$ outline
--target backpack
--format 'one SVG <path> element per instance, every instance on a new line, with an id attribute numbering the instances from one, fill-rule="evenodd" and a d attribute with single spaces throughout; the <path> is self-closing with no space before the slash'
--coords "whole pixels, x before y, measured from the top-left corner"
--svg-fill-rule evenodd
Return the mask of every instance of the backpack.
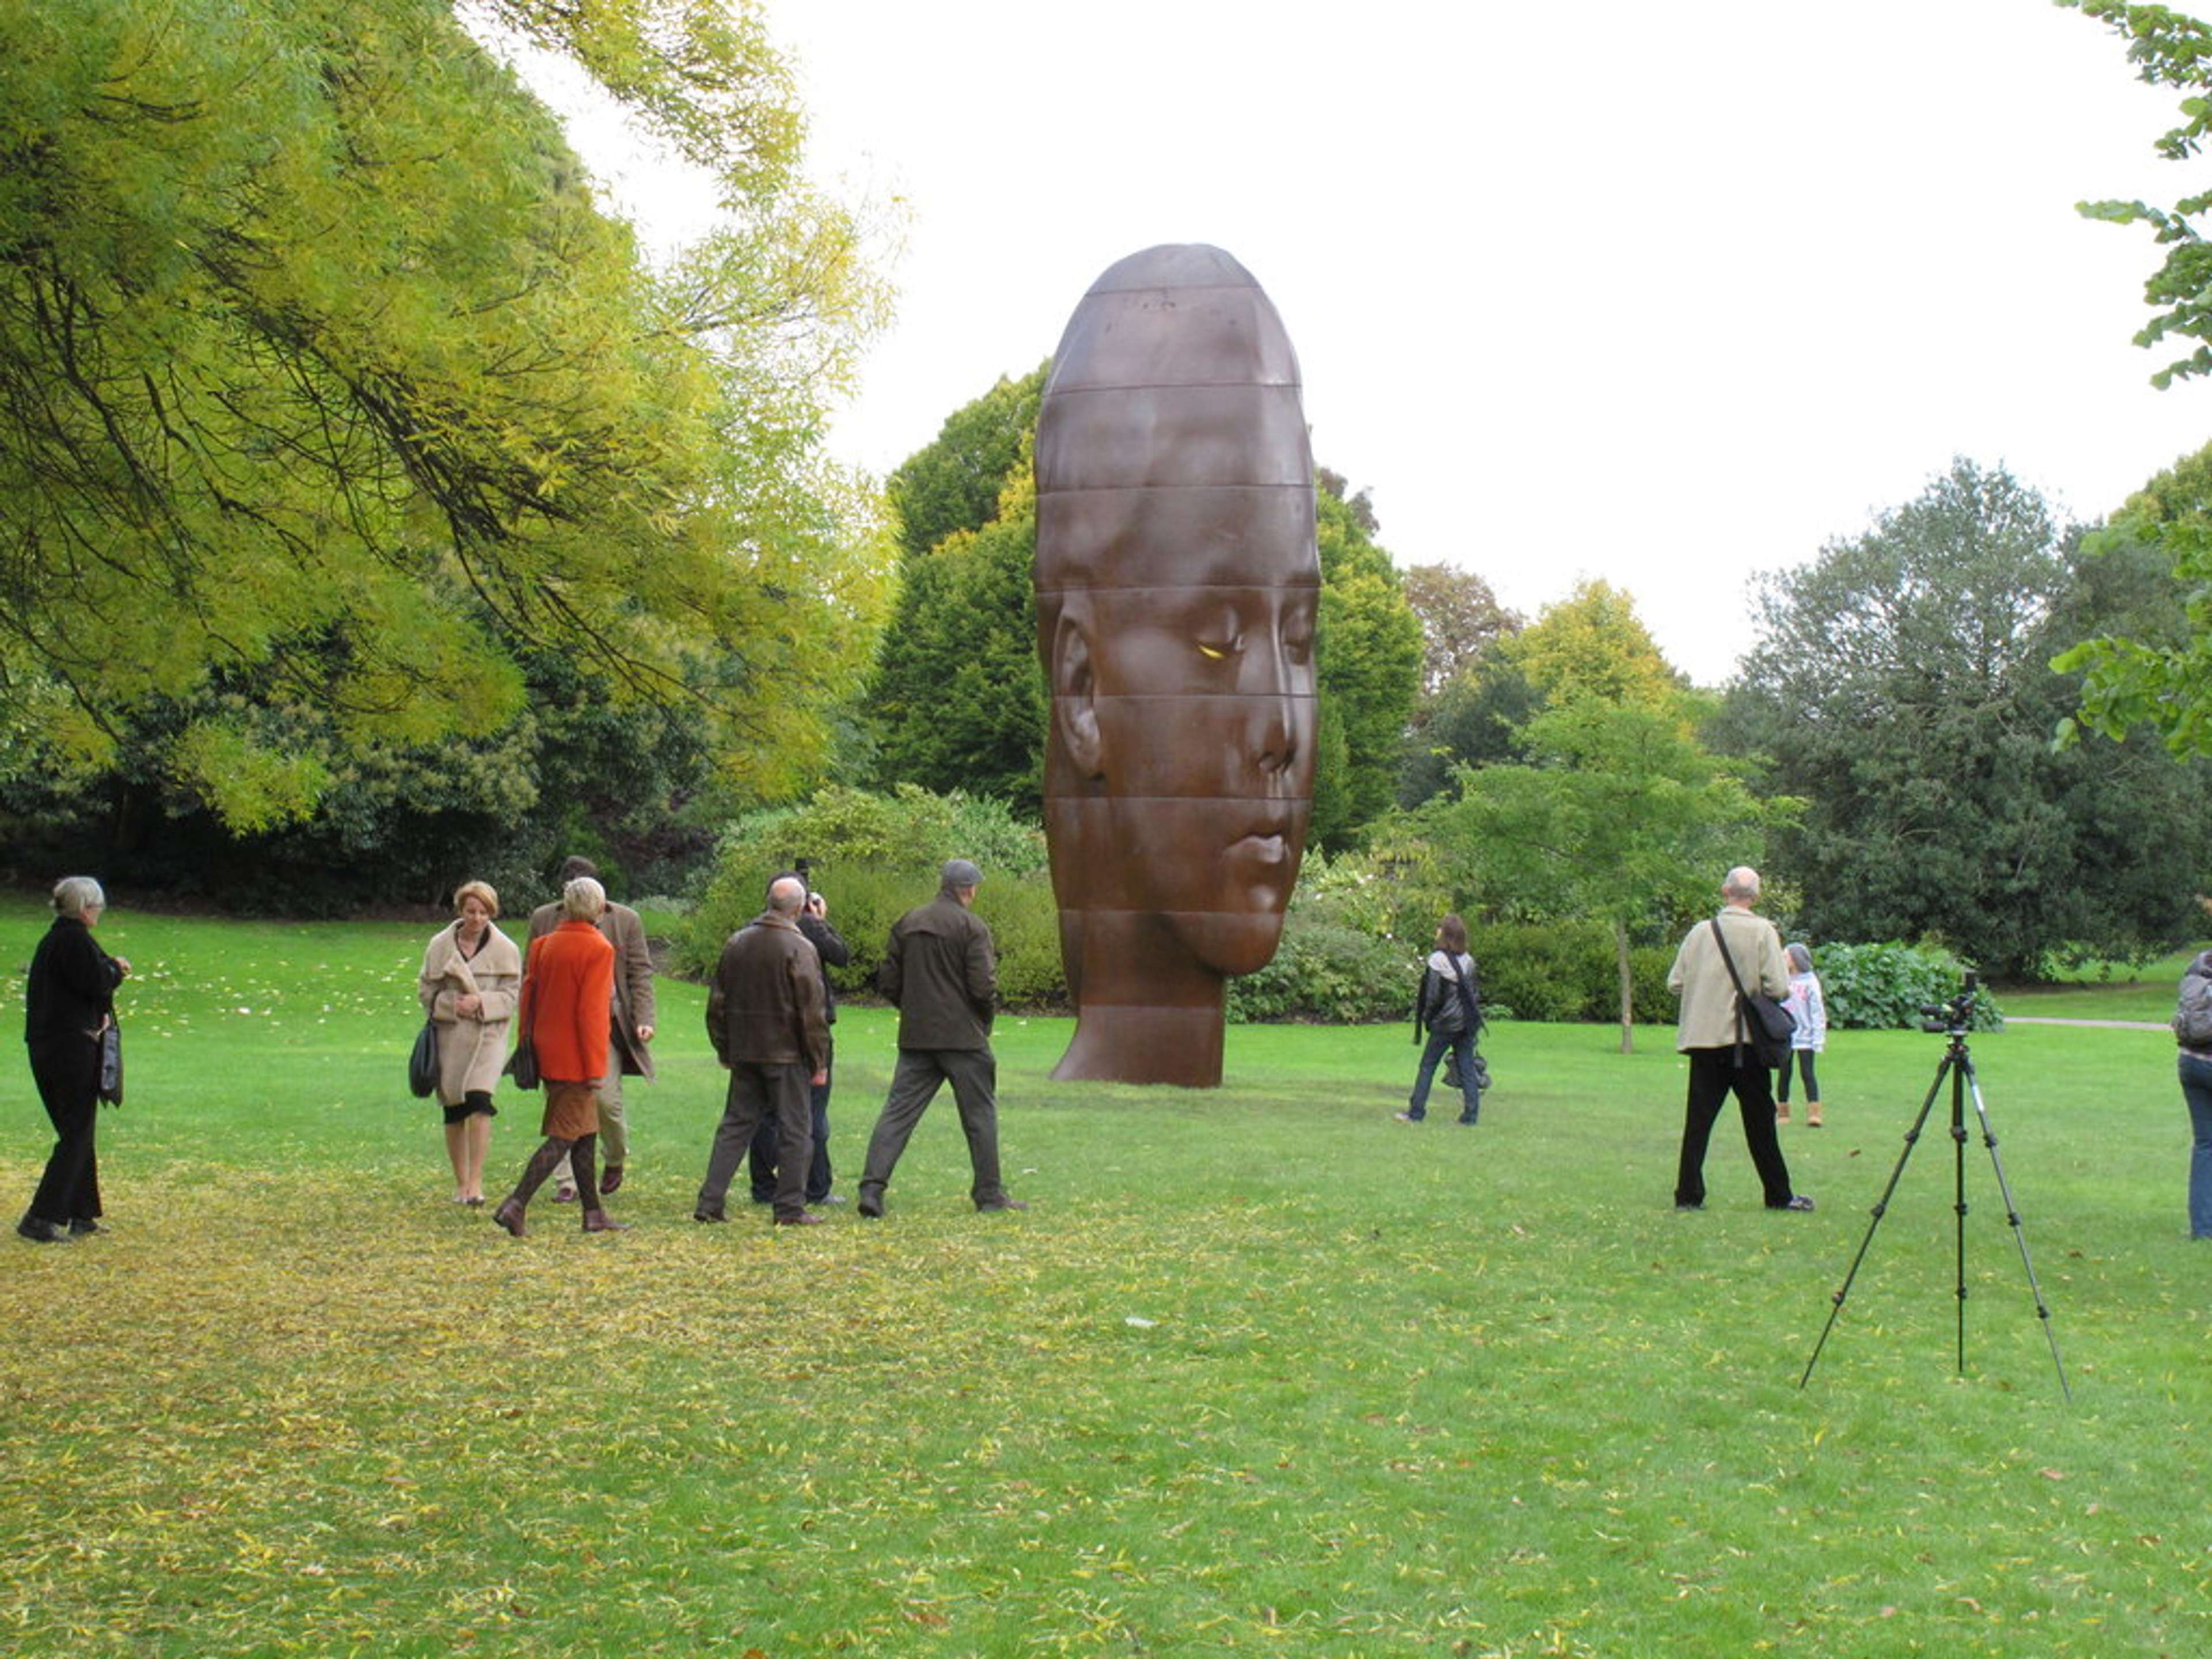
<path id="1" fill-rule="evenodd" d="M 2179 1047 L 2212 1052 L 2212 978 L 2193 973 L 2185 976 L 2180 984 L 2177 1011 L 2171 1023 Z"/>

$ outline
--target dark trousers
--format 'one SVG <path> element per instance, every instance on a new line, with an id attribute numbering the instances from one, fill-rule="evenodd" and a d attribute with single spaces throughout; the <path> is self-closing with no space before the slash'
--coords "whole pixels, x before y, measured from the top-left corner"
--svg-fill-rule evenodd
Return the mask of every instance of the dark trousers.
<path id="1" fill-rule="evenodd" d="M 995 1115 L 995 1059 L 989 1050 L 902 1050 L 883 1110 L 871 1138 L 860 1185 L 862 1199 L 879 1198 L 916 1125 L 944 1083 L 951 1084 L 971 1162 L 971 1199 L 978 1205 L 994 1203 L 1006 1196 L 1000 1176 Z"/>
<path id="2" fill-rule="evenodd" d="M 825 1065 L 823 1083 L 808 1085 L 812 1152 L 804 1188 L 807 1203 L 819 1203 L 830 1194 L 834 1180 L 830 1152 L 828 1106 L 834 1080 L 834 1055 Z M 750 1143 L 749 1162 L 750 1191 L 755 1202 L 772 1202 L 779 1165 L 780 1124 L 773 1118 L 764 1118 Z"/>
<path id="3" fill-rule="evenodd" d="M 727 1190 L 764 1120 L 778 1127 L 777 1181 L 773 1201 L 777 1217 L 796 1217 L 805 1210 L 805 1177 L 811 1158 L 810 1067 L 803 1062 L 766 1064 L 732 1062 L 725 1111 L 717 1128 L 707 1174 L 695 1207 L 696 1214 L 720 1215 L 724 1212 Z"/>
<path id="4" fill-rule="evenodd" d="M 1803 1082 L 1805 1097 L 1809 1103 L 1819 1103 L 1820 1092 L 1815 1075 L 1815 1051 L 1809 1048 L 1792 1048 L 1791 1057 Z M 1778 1100 L 1783 1104 L 1788 1104 L 1790 1098 L 1792 1064 L 1786 1060 L 1779 1073 Z"/>
<path id="5" fill-rule="evenodd" d="M 1794 1193 L 1776 1130 L 1771 1075 L 1749 1051 L 1731 1047 L 1686 1050 L 1690 1067 L 1685 1121 L 1675 1194 L 1677 1205 L 1701 1205 L 1706 1197 L 1703 1168 L 1711 1132 L 1726 1097 L 1733 1091 L 1738 1103 L 1748 1149 L 1761 1181 L 1767 1208 L 1785 1207 Z M 1735 1063 L 1740 1053 L 1746 1063 Z"/>
<path id="6" fill-rule="evenodd" d="M 103 1213 L 98 1182 L 95 1141 L 98 1102 L 100 1053 L 97 1042 L 73 1041 L 31 1049 L 30 1061 L 35 1084 L 58 1138 L 27 1212 L 31 1218 L 65 1226 L 74 1221 L 95 1219 Z"/>
<path id="7" fill-rule="evenodd" d="M 1436 1068 L 1447 1051 L 1455 1057 L 1462 1090 L 1462 1122 L 1471 1124 L 1478 1121 L 1480 1096 L 1475 1079 L 1475 1042 L 1472 1031 L 1448 1034 L 1431 1030 L 1428 1035 L 1410 1098 L 1407 1115 L 1415 1121 L 1424 1120 Z"/>

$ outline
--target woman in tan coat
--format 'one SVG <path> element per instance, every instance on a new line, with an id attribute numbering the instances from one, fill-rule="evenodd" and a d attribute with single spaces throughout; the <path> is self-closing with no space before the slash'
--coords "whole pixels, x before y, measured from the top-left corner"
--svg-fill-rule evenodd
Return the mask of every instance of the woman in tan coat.
<path id="1" fill-rule="evenodd" d="M 438 1029 L 440 1073 L 437 1095 L 444 1113 L 447 1146 L 456 1182 L 454 1202 L 474 1206 L 484 1203 L 481 1181 L 495 1109 L 491 1097 L 506 1058 L 508 1027 L 516 1009 L 523 963 L 517 946 L 491 924 L 500 913 L 497 895 L 489 884 L 471 880 L 455 891 L 456 921 L 435 934 L 427 948 L 417 988 L 420 1001 Z"/>

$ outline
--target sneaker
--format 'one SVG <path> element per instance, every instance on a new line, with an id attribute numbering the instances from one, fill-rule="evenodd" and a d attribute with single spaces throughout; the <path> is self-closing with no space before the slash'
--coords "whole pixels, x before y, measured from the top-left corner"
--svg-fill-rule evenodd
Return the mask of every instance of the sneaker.
<path id="1" fill-rule="evenodd" d="M 1808 1212 L 1815 1208 L 1814 1200 L 1808 1196 L 1802 1194 L 1796 1194 L 1791 1197 L 1785 1205 L 1780 1207 L 1786 1212 Z"/>
<path id="2" fill-rule="evenodd" d="M 1419 1123 L 1425 1121 L 1425 1114 L 1415 1114 L 1402 1110 L 1394 1114 L 1395 1121 L 1409 1123 Z"/>
<path id="3" fill-rule="evenodd" d="M 1674 1206 L 1676 1212 L 1702 1212 L 1705 1206 L 1701 1202 L 1692 1203 L 1683 1202 L 1677 1202 Z"/>

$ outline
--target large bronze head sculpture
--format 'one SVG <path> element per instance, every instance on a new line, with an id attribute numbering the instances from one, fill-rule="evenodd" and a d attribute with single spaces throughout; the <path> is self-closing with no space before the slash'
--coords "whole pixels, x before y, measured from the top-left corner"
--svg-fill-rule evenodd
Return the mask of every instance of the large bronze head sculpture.
<path id="1" fill-rule="evenodd" d="M 1313 650 L 1319 589 L 1313 472 L 1295 356 L 1273 304 L 1235 259 L 1209 246 L 1164 246 L 1127 257 L 1105 271 L 1078 306 L 1058 348 L 1038 416 L 1036 595 L 1040 649 L 1051 699 L 1043 800 L 1066 969 L 1079 1022 L 1054 1077 L 1213 1086 L 1220 1082 L 1224 980 L 1262 968 L 1275 952 L 1310 820 L 1316 714 Z"/>

